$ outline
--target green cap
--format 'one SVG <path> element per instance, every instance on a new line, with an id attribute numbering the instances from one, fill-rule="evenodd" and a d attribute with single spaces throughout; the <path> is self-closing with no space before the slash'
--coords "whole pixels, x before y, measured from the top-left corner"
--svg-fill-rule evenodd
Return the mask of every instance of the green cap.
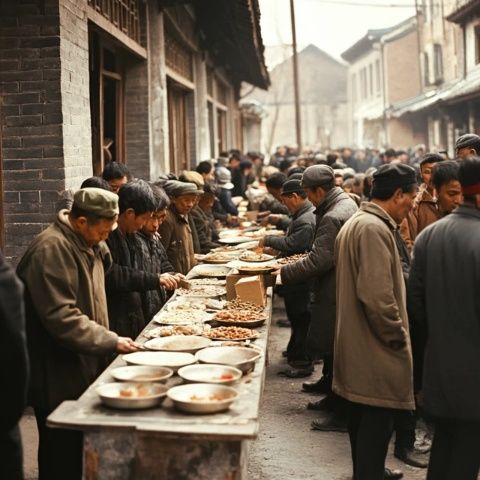
<path id="1" fill-rule="evenodd" d="M 74 197 L 73 205 L 78 208 L 96 215 L 99 217 L 111 219 L 112 218 L 119 214 L 118 201 L 118 195 L 110 191 L 98 188 L 84 188 L 75 192 Z"/>

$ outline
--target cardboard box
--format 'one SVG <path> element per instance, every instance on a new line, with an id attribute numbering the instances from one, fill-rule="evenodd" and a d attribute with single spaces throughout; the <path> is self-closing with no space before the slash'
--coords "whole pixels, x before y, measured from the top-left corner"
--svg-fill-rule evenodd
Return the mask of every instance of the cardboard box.
<path id="1" fill-rule="evenodd" d="M 226 294 L 227 300 L 232 300 L 236 298 L 235 286 L 238 281 L 243 278 L 251 277 L 251 274 L 240 274 L 237 269 L 233 269 L 227 274 L 226 279 Z M 258 275 L 262 280 L 264 290 L 268 287 L 275 286 L 276 276 L 266 273 L 268 274 Z"/>
<path id="2" fill-rule="evenodd" d="M 240 279 L 236 282 L 235 286 L 235 290 L 237 298 L 242 301 L 254 303 L 258 305 L 264 306 L 266 302 L 265 289 L 263 279 L 259 274 L 254 276 L 248 276 Z"/>

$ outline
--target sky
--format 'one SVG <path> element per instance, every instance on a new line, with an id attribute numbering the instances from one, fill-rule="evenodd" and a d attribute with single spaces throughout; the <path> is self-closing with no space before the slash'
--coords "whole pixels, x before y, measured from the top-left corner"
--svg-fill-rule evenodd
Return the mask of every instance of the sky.
<path id="1" fill-rule="evenodd" d="M 295 10 L 298 49 L 313 44 L 338 59 L 341 53 L 366 34 L 367 29 L 383 28 L 392 26 L 415 14 L 415 0 L 294 0 Z M 269 48 L 265 54 L 268 68 L 290 56 L 291 51 L 288 47 L 291 43 L 290 10 L 290 0 L 259 0 L 261 15 L 261 25 L 263 41 L 266 47 L 277 46 L 277 48 Z"/>

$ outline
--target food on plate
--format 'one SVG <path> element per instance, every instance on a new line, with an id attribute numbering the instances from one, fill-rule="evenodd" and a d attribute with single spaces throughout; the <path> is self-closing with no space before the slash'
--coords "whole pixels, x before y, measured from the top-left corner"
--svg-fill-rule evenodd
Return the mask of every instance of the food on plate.
<path id="1" fill-rule="evenodd" d="M 224 373 L 219 377 L 214 377 L 213 380 L 232 380 L 234 379 L 234 375 L 231 373 Z"/>
<path id="2" fill-rule="evenodd" d="M 212 401 L 212 402 L 228 400 L 232 396 L 228 394 L 211 394 L 207 396 L 200 396 L 193 394 L 190 398 L 191 401 L 199 401 L 203 402 L 208 401 Z"/>
<path id="3" fill-rule="evenodd" d="M 264 311 L 264 307 L 258 305 L 252 302 L 246 301 L 242 301 L 237 298 L 233 300 L 226 302 L 225 306 L 225 310 L 237 310 L 246 311 L 254 313 L 259 313 Z"/>
<path id="4" fill-rule="evenodd" d="M 216 313 L 214 319 L 219 321 L 226 322 L 245 322 L 259 320 L 267 317 L 261 312 L 252 311 L 244 310 L 223 310 Z"/>
<path id="5" fill-rule="evenodd" d="M 252 251 L 245 251 L 239 258 L 239 260 L 247 262 L 260 262 L 272 260 L 274 257 L 271 255 L 256 252 Z"/>
<path id="6" fill-rule="evenodd" d="M 238 257 L 239 253 L 238 251 L 231 251 L 229 252 L 216 252 L 205 255 L 203 259 L 203 262 L 208 263 L 226 263 L 237 257 Z"/>
<path id="7" fill-rule="evenodd" d="M 277 259 L 277 263 L 281 265 L 285 265 L 289 264 L 294 263 L 308 256 L 307 252 L 302 254 L 297 254 Z"/>
<path id="8" fill-rule="evenodd" d="M 172 302 L 168 304 L 168 311 L 182 311 L 202 310 L 202 311 L 206 310 L 206 304 L 202 302 L 193 302 L 185 301 L 183 302 Z"/>
<path id="9" fill-rule="evenodd" d="M 181 288 L 176 290 L 177 295 L 184 296 L 189 297 L 187 296 L 196 297 L 214 297 L 224 295 L 226 292 L 225 288 L 220 286 L 214 285 L 192 285 L 190 289 L 183 289 Z"/>
<path id="10" fill-rule="evenodd" d="M 227 327 L 221 327 L 213 328 L 206 333 L 204 335 L 211 339 L 226 340 L 243 340 L 257 338 L 258 336 L 258 332 L 254 330 L 247 328 L 232 326 Z"/>
<path id="11" fill-rule="evenodd" d="M 200 309 L 184 309 L 162 312 L 156 316 L 154 318 L 157 323 L 168 324 L 178 324 L 201 323 L 212 319 L 211 315 L 204 310 Z"/>
<path id="12" fill-rule="evenodd" d="M 215 285 L 222 286 L 226 284 L 226 282 L 224 279 L 210 278 L 200 278 L 198 279 L 191 279 L 190 282 L 191 286 L 200 285 Z"/>
<path id="13" fill-rule="evenodd" d="M 150 389 L 145 385 L 140 384 L 138 385 L 131 385 L 127 387 L 123 388 L 119 390 L 119 396 L 123 398 L 139 398 L 146 397 L 151 395 Z"/>
<path id="14" fill-rule="evenodd" d="M 161 327 L 157 327 L 150 330 L 144 335 L 149 338 L 166 337 L 176 335 L 204 335 L 211 329 L 210 325 L 206 324 L 197 324 L 195 325 L 184 325 Z"/>

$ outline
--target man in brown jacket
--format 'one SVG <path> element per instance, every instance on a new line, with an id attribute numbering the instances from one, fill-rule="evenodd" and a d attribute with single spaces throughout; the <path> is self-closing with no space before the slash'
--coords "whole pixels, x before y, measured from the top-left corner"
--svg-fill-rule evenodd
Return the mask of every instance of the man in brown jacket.
<path id="1" fill-rule="evenodd" d="M 415 171 L 410 167 L 402 164 L 382 165 L 373 176 L 372 201 L 363 203 L 359 211 L 345 225 L 338 235 L 335 248 L 337 297 L 337 319 L 335 335 L 333 391 L 350 402 L 349 434 L 352 452 L 354 480 L 380 480 L 386 478 L 401 478 L 402 472 L 385 469 L 385 460 L 393 426 L 395 410 L 414 410 L 412 355 L 406 306 L 405 285 L 400 258 L 393 234 L 410 209 L 417 190 Z"/>
<path id="2" fill-rule="evenodd" d="M 59 213 L 57 220 L 34 240 L 19 263 L 18 274 L 25 285 L 26 317 L 27 335 L 31 374 L 29 389 L 29 405 L 34 407 L 39 433 L 39 480 L 82 478 L 82 433 L 66 430 L 46 428 L 46 418 L 64 400 L 77 399 L 101 372 L 111 354 L 135 351 L 136 347 L 131 339 L 120 337 L 109 329 L 104 282 L 104 256 L 97 245 L 106 239 L 116 222 L 118 211 L 118 198 L 116 194 L 97 188 L 79 189 L 75 194 L 71 211 L 63 210 Z"/>

